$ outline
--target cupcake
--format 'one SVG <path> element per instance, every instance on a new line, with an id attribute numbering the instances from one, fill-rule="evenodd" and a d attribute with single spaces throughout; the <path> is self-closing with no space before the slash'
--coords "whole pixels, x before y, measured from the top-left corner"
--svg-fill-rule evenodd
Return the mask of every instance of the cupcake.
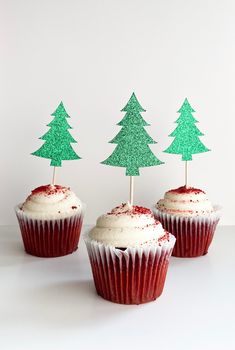
<path id="1" fill-rule="evenodd" d="M 80 235 L 83 218 L 83 210 L 81 201 L 77 197 L 69 188 L 58 185 L 46 185 L 34 189 L 23 204 L 16 206 L 15 211 L 19 223 L 25 250 L 29 254 L 41 257 L 57 257 L 66 255 L 74 252 L 77 248 Z"/>
<path id="2" fill-rule="evenodd" d="M 161 295 L 164 285 L 170 257 L 175 241 L 175 237 L 164 230 L 160 222 L 155 219 L 150 209 L 137 206 L 131 206 L 128 204 L 123 204 L 115 208 L 110 212 L 99 217 L 95 227 L 86 234 L 85 239 L 92 270 L 95 286 L 98 294 L 105 299 L 116 303 L 125 304 L 141 304 L 154 300 Z"/>
<path id="3" fill-rule="evenodd" d="M 154 208 L 154 212 L 155 218 L 161 222 L 165 230 L 171 232 L 176 238 L 176 243 L 174 247 L 172 255 L 178 257 L 197 257 L 207 254 L 210 245 L 214 235 L 215 230 L 220 218 L 220 208 L 211 204 L 207 197 L 206 193 L 202 190 L 191 187 L 187 188 L 184 186 L 166 192 L 163 199 L 159 200 Z"/>

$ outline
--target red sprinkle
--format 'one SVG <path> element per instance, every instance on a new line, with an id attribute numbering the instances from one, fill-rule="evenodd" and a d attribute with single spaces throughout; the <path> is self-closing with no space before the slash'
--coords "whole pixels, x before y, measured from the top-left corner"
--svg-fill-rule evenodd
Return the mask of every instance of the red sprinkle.
<path id="1" fill-rule="evenodd" d="M 202 193 L 206 193 L 203 190 L 194 188 L 192 187 L 186 188 L 186 186 L 181 186 L 183 187 L 178 187 L 180 188 L 170 190 L 169 192 L 181 194 L 186 193 L 190 193 L 188 194 L 192 193 L 197 194 Z"/>
<path id="2" fill-rule="evenodd" d="M 73 206 L 70 208 L 74 209 L 77 209 L 77 206 Z"/>
<path id="3" fill-rule="evenodd" d="M 65 193 L 68 189 L 68 188 L 58 185 L 54 185 L 48 184 L 50 185 L 45 185 L 35 188 L 37 189 L 32 190 L 32 195 L 38 194 L 41 193 L 45 193 L 45 195 L 52 195 L 60 192 Z"/>
<path id="4" fill-rule="evenodd" d="M 169 231 L 168 233 L 165 229 L 165 235 L 159 238 L 158 241 L 160 242 L 166 240 L 170 241 L 169 240 L 170 238 Z"/>
<path id="5" fill-rule="evenodd" d="M 133 206 L 132 210 L 133 214 L 152 214 L 151 210 L 147 208 L 139 206 Z"/>
<path id="6" fill-rule="evenodd" d="M 152 213 L 150 209 L 144 207 L 138 206 L 133 206 L 132 208 L 125 210 L 127 211 L 122 211 L 122 209 L 127 205 L 124 203 L 121 205 L 116 207 L 115 209 L 120 209 L 120 211 L 116 211 L 115 213 L 111 211 L 112 212 L 107 213 L 107 215 L 119 215 L 127 213 L 131 215 L 142 215 L 140 214 L 152 215 Z"/>

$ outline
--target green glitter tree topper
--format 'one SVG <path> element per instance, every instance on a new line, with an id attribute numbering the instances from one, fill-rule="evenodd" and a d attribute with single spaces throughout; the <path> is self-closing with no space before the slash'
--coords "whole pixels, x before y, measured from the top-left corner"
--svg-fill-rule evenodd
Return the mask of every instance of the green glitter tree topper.
<path id="1" fill-rule="evenodd" d="M 51 159 L 50 165 L 56 167 L 61 167 L 61 160 L 70 160 L 81 159 L 75 152 L 70 144 L 71 143 L 75 143 L 77 142 L 70 134 L 68 130 L 73 128 L 67 123 L 67 118 L 70 118 L 66 111 L 62 101 L 57 108 L 54 113 L 50 114 L 55 117 L 48 125 L 50 128 L 47 133 L 43 135 L 40 139 L 45 140 L 45 143 L 36 151 L 31 154 L 33 155 L 49 159 Z"/>
<path id="2" fill-rule="evenodd" d="M 174 122 L 178 124 L 176 129 L 168 136 L 175 137 L 175 138 L 171 144 L 164 152 L 174 154 L 182 154 L 182 160 L 185 161 L 192 160 L 192 155 L 205 152 L 210 151 L 201 141 L 198 136 L 204 136 L 196 126 L 197 121 L 191 113 L 195 112 L 191 106 L 186 98 L 183 104 L 177 113 L 181 113 L 180 114 L 179 118 Z"/>
<path id="3" fill-rule="evenodd" d="M 148 167 L 163 164 L 152 152 L 148 145 L 157 143 L 146 133 L 144 127 L 150 125 L 143 118 L 139 112 L 146 112 L 141 106 L 134 93 L 133 93 L 126 106 L 120 111 L 126 112 L 124 118 L 116 125 L 122 126 L 122 128 L 118 134 L 109 142 L 112 143 L 117 144 L 116 148 L 108 158 L 100 163 L 108 165 L 122 167 L 126 167 L 126 176 L 139 176 L 139 167 Z"/>

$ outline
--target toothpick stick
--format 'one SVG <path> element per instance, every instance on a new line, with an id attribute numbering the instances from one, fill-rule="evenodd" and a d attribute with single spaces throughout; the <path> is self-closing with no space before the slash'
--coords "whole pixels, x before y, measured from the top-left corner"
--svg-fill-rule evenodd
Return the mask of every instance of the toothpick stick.
<path id="1" fill-rule="evenodd" d="M 52 182 L 53 187 L 54 186 L 56 182 L 56 168 L 54 165 L 53 173 Z"/>
<path id="2" fill-rule="evenodd" d="M 134 180 L 133 176 L 130 176 L 130 194 L 129 201 L 131 206 L 133 206 L 133 200 L 134 186 Z"/>
<path id="3" fill-rule="evenodd" d="M 188 188 L 188 161 L 185 161 L 185 187 Z"/>

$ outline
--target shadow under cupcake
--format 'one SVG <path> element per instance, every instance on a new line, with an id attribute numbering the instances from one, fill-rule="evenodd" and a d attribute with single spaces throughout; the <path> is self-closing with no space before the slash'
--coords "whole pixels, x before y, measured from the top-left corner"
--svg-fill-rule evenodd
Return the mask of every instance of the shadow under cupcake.
<path id="1" fill-rule="evenodd" d="M 213 238 L 217 224 L 218 224 L 221 214 L 221 208 L 217 205 L 212 205 L 204 191 L 191 187 L 187 188 L 185 186 L 165 192 L 164 199 L 159 200 L 153 210 L 155 218 L 160 221 L 164 228 L 176 237 L 176 243 L 172 255 L 178 257 L 198 257 L 207 254 L 208 250 Z"/>
<path id="2" fill-rule="evenodd" d="M 97 220 L 96 226 L 85 236 L 85 240 L 91 265 L 95 286 L 98 294 L 105 299 L 116 303 L 125 304 L 140 304 L 152 301 L 162 294 L 168 268 L 169 261 L 175 241 L 175 237 L 164 230 L 159 222 L 155 220 L 151 211 L 146 208 L 135 206 L 131 207 L 127 203 L 115 208 L 109 213 L 100 216 Z"/>
<path id="3" fill-rule="evenodd" d="M 77 249 L 83 221 L 83 206 L 81 202 L 69 188 L 58 185 L 46 185 L 35 188 L 23 204 L 17 205 L 15 209 L 16 214 L 19 224 L 24 245 L 25 251 L 29 254 L 40 257 L 58 257 L 73 253 Z"/>

